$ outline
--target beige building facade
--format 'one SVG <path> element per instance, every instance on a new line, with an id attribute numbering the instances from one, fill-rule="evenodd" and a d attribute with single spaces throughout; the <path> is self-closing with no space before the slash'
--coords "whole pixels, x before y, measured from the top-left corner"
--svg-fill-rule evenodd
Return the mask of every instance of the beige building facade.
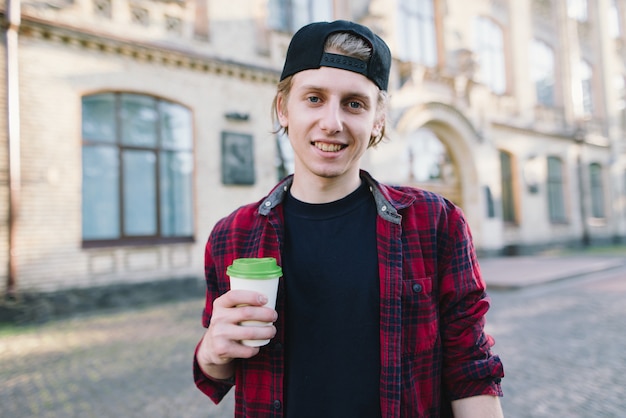
<path id="1" fill-rule="evenodd" d="M 214 223 L 241 204 L 260 199 L 289 168 L 290 158 L 284 139 L 274 134 L 269 112 L 287 44 L 294 30 L 312 20 L 350 19 L 369 25 L 389 43 L 394 58 L 387 129 L 389 140 L 367 154 L 364 167 L 381 181 L 427 188 L 443 194 L 465 210 L 479 251 L 486 254 L 517 253 L 551 247 L 624 241 L 626 234 L 626 6 L 625 0 L 406 1 L 398 0 L 346 1 L 230 0 L 131 1 L 123 0 L 5 0 L 2 65 L 0 129 L 0 293 L 17 294 L 202 276 L 204 243 Z"/>

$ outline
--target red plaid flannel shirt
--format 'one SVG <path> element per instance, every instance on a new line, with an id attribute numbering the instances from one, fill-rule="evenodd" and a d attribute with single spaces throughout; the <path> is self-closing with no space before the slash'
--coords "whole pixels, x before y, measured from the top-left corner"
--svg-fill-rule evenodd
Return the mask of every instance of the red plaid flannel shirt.
<path id="1" fill-rule="evenodd" d="M 489 301 L 478 265 L 469 229 L 460 209 L 436 194 L 413 188 L 380 185 L 363 170 L 361 177 L 369 183 L 378 208 L 377 238 L 380 279 L 380 337 L 381 357 L 380 398 L 383 417 L 420 417 L 447 416 L 450 400 L 485 394 L 502 396 L 500 380 L 504 375 L 501 359 L 490 351 L 494 340 L 484 333 L 485 314 L 489 308 Z M 280 266 L 283 237 L 283 215 L 281 202 L 292 178 L 282 181 L 264 200 L 240 208 L 216 224 L 206 245 L 205 268 L 207 288 L 206 303 L 202 319 L 203 325 L 208 328 L 214 299 L 230 289 L 226 269 L 237 257 L 276 257 Z M 282 282 L 288 278 L 281 278 L 277 306 L 278 316 L 276 337 L 252 359 L 236 359 L 235 417 L 282 417 L 284 413 L 284 347 L 289 341 L 285 339 L 283 316 L 285 303 Z M 194 357 L 194 376 L 197 387 L 215 402 L 219 402 L 231 388 L 231 384 L 213 380 L 203 374 Z"/>

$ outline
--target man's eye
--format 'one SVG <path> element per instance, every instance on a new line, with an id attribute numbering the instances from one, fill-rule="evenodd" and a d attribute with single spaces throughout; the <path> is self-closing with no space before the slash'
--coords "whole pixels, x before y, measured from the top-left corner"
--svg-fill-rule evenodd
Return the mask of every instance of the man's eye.
<path id="1" fill-rule="evenodd" d="M 314 103 L 318 103 L 320 101 L 319 97 L 313 96 L 311 96 L 307 98 L 309 102 Z"/>
<path id="2" fill-rule="evenodd" d="M 352 101 L 348 103 L 348 106 L 352 109 L 359 109 L 363 107 L 361 103 L 356 101 Z"/>

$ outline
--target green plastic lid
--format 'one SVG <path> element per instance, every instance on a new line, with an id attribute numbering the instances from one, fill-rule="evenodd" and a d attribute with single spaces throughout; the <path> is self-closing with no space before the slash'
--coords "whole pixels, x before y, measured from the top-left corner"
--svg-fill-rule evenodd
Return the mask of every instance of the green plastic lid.
<path id="1" fill-rule="evenodd" d="M 272 257 L 265 257 L 261 258 L 240 258 L 233 261 L 232 265 L 228 266 L 226 272 L 229 277 L 234 277 L 248 279 L 269 279 L 282 276 L 282 271 L 281 267 L 277 265 L 276 259 Z"/>

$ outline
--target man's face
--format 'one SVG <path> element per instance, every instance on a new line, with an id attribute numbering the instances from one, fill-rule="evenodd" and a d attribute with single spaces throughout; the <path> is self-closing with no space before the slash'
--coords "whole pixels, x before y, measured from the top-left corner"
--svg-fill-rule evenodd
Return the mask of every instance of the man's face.
<path id="1" fill-rule="evenodd" d="M 380 133 L 384 120 L 377 110 L 378 90 L 377 86 L 363 75 L 345 70 L 327 67 L 302 71 L 293 76 L 289 97 L 279 96 L 277 103 L 279 124 L 288 129 L 289 136 L 295 155 L 295 173 L 299 176 L 315 176 L 325 178 L 358 177 L 360 159 L 367 148 L 370 138 Z"/>

